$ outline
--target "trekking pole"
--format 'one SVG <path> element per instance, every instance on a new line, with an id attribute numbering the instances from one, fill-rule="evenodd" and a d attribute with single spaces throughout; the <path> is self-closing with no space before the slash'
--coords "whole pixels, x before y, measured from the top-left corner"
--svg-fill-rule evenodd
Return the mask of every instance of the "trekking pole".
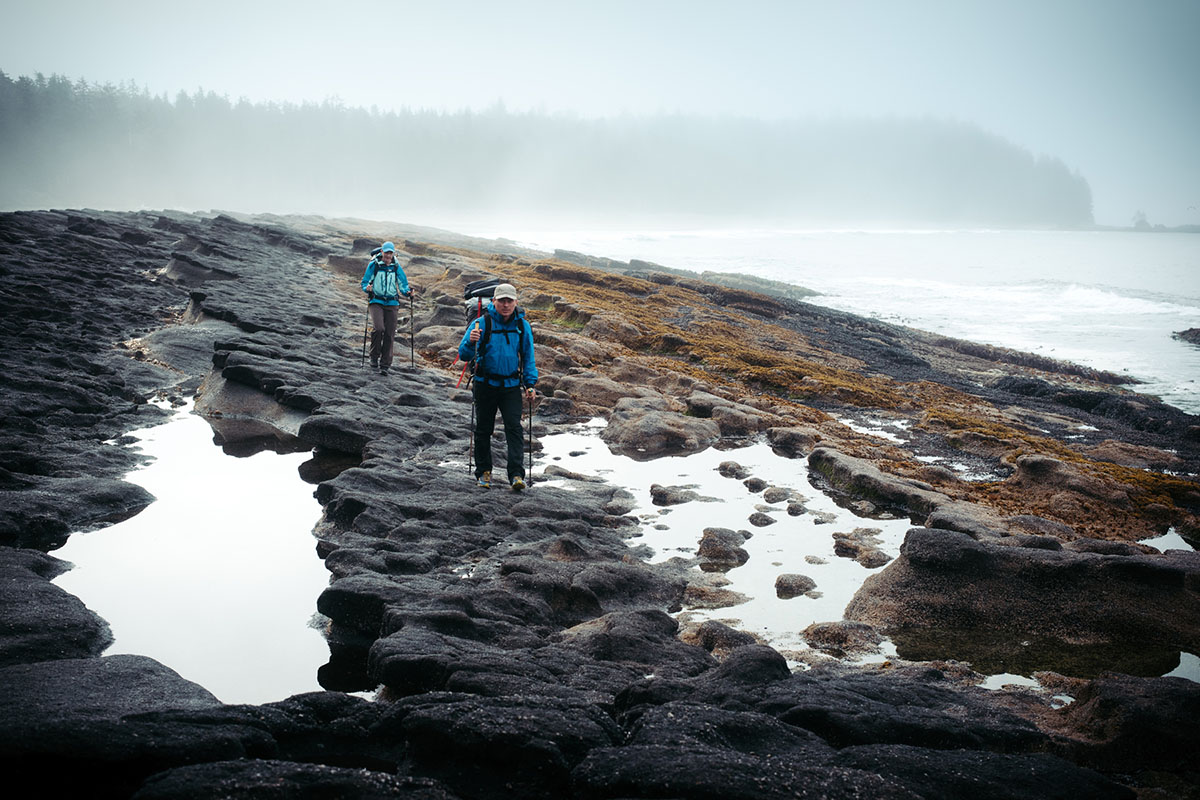
<path id="1" fill-rule="evenodd" d="M 471 418 L 468 457 L 468 463 L 469 473 L 473 475 L 473 455 L 475 432 L 475 419 L 476 413 L 474 381 L 472 377 L 470 390 L 471 392 Z"/>
<path id="2" fill-rule="evenodd" d="M 414 299 L 415 289 L 410 287 L 409 295 L 410 301 L 410 368 L 415 368 L 415 353 L 414 330 Z"/>
<path id="3" fill-rule="evenodd" d="M 362 353 L 362 357 L 360 363 L 360 368 L 365 367 L 367 348 L 367 339 L 370 320 L 370 305 L 368 302 L 367 306 L 366 319 L 364 327 L 364 332 Z"/>
<path id="4" fill-rule="evenodd" d="M 528 446 L 529 450 L 528 463 L 528 485 L 532 486 L 533 459 L 532 436 L 532 387 L 527 393 L 528 421 Z"/>

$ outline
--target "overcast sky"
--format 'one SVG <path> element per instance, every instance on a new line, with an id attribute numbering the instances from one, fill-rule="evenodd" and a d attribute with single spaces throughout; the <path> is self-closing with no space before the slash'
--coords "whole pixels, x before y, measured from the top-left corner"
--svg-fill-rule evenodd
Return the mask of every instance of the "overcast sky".
<path id="1" fill-rule="evenodd" d="M 1155 224 L 1200 224 L 1200 0 L 760 0 L 606 0 L 600 1 L 330 0 L 208 0 L 199 4 L 154 0 L 6 0 L 0 10 L 0 70 L 10 76 L 56 73 L 99 83 L 133 82 L 155 94 L 207 89 L 235 100 L 303 102 L 338 98 L 348 105 L 394 109 L 485 109 L 501 101 L 509 111 L 536 110 L 594 116 L 680 112 L 764 117 L 927 116 L 972 122 L 1036 153 L 1057 156 L 1091 182 L 1098 223 L 1127 225 L 1139 209 Z"/>

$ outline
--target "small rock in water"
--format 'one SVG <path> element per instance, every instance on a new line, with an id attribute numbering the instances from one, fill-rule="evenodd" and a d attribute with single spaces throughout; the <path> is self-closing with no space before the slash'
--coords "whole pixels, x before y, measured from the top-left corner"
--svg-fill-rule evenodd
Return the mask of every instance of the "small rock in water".
<path id="1" fill-rule="evenodd" d="M 844 621 L 815 623 L 807 627 L 803 632 L 804 639 L 810 646 L 830 655 L 840 658 L 877 653 L 884 638 L 874 626 L 865 623 Z"/>
<path id="2" fill-rule="evenodd" d="M 763 494 L 764 501 L 768 503 L 779 503 L 793 498 L 795 493 L 792 490 L 781 487 L 775 487 L 773 486 L 766 489 Z"/>
<path id="3" fill-rule="evenodd" d="M 815 589 L 817 584 L 812 578 L 801 574 L 780 574 L 775 581 L 776 596 L 780 599 L 791 599 L 808 593 Z"/>
<path id="4" fill-rule="evenodd" d="M 838 532 L 833 533 L 835 554 L 842 557 L 851 558 L 869 569 L 882 566 L 891 561 L 891 557 L 880 549 L 878 535 L 881 531 L 876 528 L 857 528 L 850 533 Z"/>
<path id="5" fill-rule="evenodd" d="M 751 493 L 757 493 L 761 492 L 769 486 L 766 481 L 760 478 L 754 477 L 743 481 L 743 483 Z"/>
<path id="6" fill-rule="evenodd" d="M 724 461 L 718 467 L 718 473 L 725 477 L 736 479 L 743 479 L 749 477 L 750 473 L 746 468 L 734 461 Z"/>

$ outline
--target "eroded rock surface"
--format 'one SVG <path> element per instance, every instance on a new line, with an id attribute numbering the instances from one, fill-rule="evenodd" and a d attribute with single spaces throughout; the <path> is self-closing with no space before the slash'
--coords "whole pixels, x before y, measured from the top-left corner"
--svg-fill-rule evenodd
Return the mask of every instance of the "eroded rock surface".
<path id="1" fill-rule="evenodd" d="M 461 328 L 461 285 L 493 273 L 517 282 L 534 327 L 543 374 L 534 437 L 565 423 L 604 415 L 609 444 L 639 458 L 732 446 L 760 435 L 790 458 L 807 458 L 840 496 L 923 518 L 924 527 L 851 605 L 866 626 L 835 621 L 810 633 L 826 649 L 866 651 L 884 629 L 903 650 L 937 619 L 952 630 L 935 644 L 967 648 L 1000 638 L 1084 636 L 1094 646 L 1196 650 L 1192 556 L 1153 557 L 1131 543 L 1140 530 L 1172 524 L 1188 536 L 1200 499 L 1191 480 L 1144 473 L 1170 450 L 1172 471 L 1189 475 L 1200 461 L 1188 419 L 1144 397 L 1055 386 L 1057 365 L 943 339 L 641 265 L 604 274 L 511 247 L 422 230 L 316 219 L 90 211 L 0 215 L 0 413 L 0 544 L 3 761 L 12 782 L 98 797 L 188 798 L 245 794 L 444 798 L 797 797 L 1132 797 L 1128 784 L 1155 790 L 1153 770 L 1194 785 L 1194 683 L 1109 675 L 1081 681 L 1076 705 L 1056 710 L 1046 699 L 986 692 L 935 666 L 892 663 L 860 669 L 827 662 L 794 674 L 781 654 L 743 631 L 711 621 L 682 631 L 673 612 L 732 603 L 719 571 L 744 562 L 746 533 L 712 529 L 695 557 L 652 566 L 643 561 L 629 492 L 558 468 L 523 494 L 478 491 L 468 470 L 470 399 L 450 365 Z M 63 566 L 44 554 L 71 533 L 135 513 L 152 499 L 119 479 L 138 461 L 118 438 L 167 415 L 147 400 L 193 394 L 227 447 L 312 448 L 339 464 L 316 487 L 326 513 L 315 533 L 331 582 L 313 606 L 329 619 L 330 660 L 318 676 L 326 690 L 259 706 L 228 705 L 140 655 L 101 657 L 107 626 L 48 582 Z M 421 297 L 403 322 L 393 374 L 384 378 L 362 367 L 361 268 L 373 241 L 402 241 L 402 260 Z M 828 414 L 867 407 L 908 415 L 916 424 L 909 451 L 858 434 Z M 1005 475 L 1001 487 L 986 492 L 912 457 L 921 448 L 944 454 L 961 449 Z M 58 253 L 83 253 L 89 304 L 54 305 L 42 280 Z M 803 499 L 776 494 L 731 461 L 721 472 L 801 514 Z M 1093 428 L 1071 452 L 1028 437 L 1085 423 Z M 374 703 L 345 693 L 382 687 Z"/>

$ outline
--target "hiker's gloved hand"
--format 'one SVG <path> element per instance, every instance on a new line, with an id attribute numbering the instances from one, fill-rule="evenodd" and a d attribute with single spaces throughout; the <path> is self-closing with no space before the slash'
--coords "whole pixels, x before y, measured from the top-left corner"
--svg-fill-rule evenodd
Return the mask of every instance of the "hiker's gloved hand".
<path id="1" fill-rule="evenodd" d="M 534 387 L 527 387 L 526 392 L 527 396 L 529 400 L 533 400 L 535 396 L 535 391 Z"/>

